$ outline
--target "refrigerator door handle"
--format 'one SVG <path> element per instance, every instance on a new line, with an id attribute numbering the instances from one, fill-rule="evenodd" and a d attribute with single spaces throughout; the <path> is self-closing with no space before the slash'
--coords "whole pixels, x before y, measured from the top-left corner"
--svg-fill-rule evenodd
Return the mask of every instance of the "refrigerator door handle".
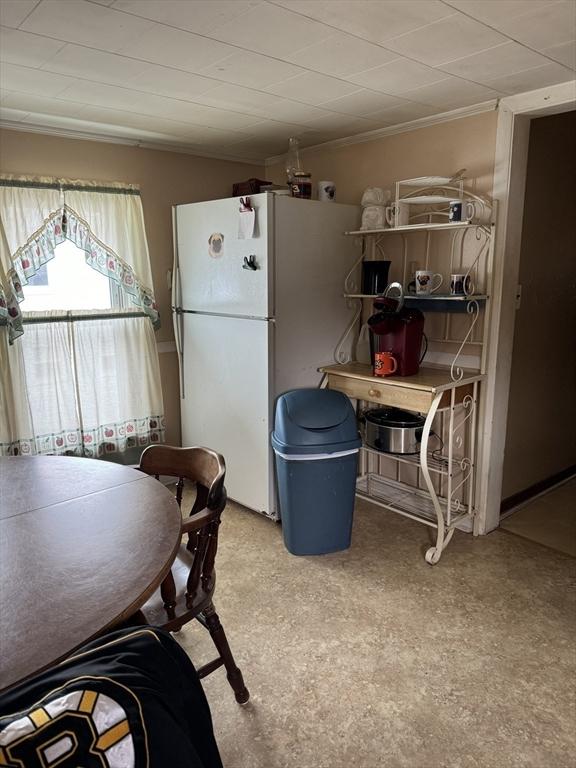
<path id="1" fill-rule="evenodd" d="M 178 253 L 177 236 L 177 215 L 176 208 L 173 208 L 173 239 L 174 255 L 172 275 L 172 303 L 174 334 L 179 366 L 180 394 L 181 398 L 185 397 L 183 366 L 184 362 L 183 355 L 183 321 L 181 305 L 181 286 Z"/>
<path id="2" fill-rule="evenodd" d="M 174 327 L 175 343 L 179 366 L 180 391 L 180 395 L 183 400 L 185 398 L 184 375 L 184 357 L 183 334 L 183 311 L 179 306 L 173 307 L 173 321 Z"/>

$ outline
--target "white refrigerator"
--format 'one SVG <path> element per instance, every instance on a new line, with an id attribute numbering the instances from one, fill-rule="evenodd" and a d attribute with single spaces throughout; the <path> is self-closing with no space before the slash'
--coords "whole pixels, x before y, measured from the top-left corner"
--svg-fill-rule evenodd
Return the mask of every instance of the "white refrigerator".
<path id="1" fill-rule="evenodd" d="M 312 201 L 265 193 L 249 196 L 255 215 L 253 237 L 239 239 L 240 197 L 175 206 L 173 210 L 175 253 L 173 275 L 173 317 L 180 372 L 182 446 L 202 445 L 220 452 L 227 462 L 226 486 L 229 498 L 274 519 L 278 518 L 273 455 L 270 445 L 276 397 L 289 389 L 318 386 L 321 377 L 317 367 L 334 362 L 334 350 L 354 316 L 343 295 L 344 278 L 361 256 L 358 239 L 343 234 L 358 227 L 360 211 L 358 206 Z"/>

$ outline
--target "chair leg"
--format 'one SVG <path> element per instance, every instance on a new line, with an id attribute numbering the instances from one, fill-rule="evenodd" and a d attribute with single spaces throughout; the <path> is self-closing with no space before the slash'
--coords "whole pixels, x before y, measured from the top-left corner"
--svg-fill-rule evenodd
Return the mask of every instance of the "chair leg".
<path id="1" fill-rule="evenodd" d="M 242 674 L 239 668 L 237 667 L 223 628 L 212 602 L 202 612 L 208 629 L 218 652 L 223 661 L 227 674 L 227 678 L 235 694 L 235 697 L 238 703 L 243 704 L 247 702 L 249 698 L 249 692 L 245 686 Z"/>

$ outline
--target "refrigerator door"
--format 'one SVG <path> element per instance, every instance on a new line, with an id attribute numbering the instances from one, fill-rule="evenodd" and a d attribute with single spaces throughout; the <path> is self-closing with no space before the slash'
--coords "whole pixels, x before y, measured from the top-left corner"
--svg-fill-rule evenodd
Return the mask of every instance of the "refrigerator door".
<path id="1" fill-rule="evenodd" d="M 269 437 L 271 415 L 270 402 L 269 361 L 272 339 L 272 323 L 267 321 L 186 313 L 182 314 L 183 372 L 184 389 L 181 398 L 182 446 L 200 445 L 216 450 L 224 456 L 227 468 L 225 482 L 229 497 L 250 508 L 274 516 L 273 470 Z"/>
<path id="2" fill-rule="evenodd" d="M 349 355 L 356 330 L 361 302 L 347 302 L 343 297 L 345 277 L 350 273 L 358 279 L 362 257 L 360 239 L 345 236 L 344 231 L 357 229 L 361 212 L 358 206 L 298 199 L 281 195 L 275 201 L 275 369 L 275 396 L 294 388 L 318 386 L 321 378 L 318 367 L 335 362 L 335 354 L 341 338 L 344 342 L 341 350 Z"/>
<path id="3" fill-rule="evenodd" d="M 249 197 L 255 212 L 255 224 L 253 238 L 239 239 L 240 198 L 234 198 L 177 206 L 175 210 L 175 238 L 177 245 L 176 269 L 179 273 L 179 295 L 174 297 L 173 303 L 187 310 L 237 316 L 265 318 L 273 316 L 270 286 L 272 277 L 268 243 L 269 223 L 273 202 L 270 195 L 264 193 Z M 256 269 L 247 268 L 252 263 Z"/>

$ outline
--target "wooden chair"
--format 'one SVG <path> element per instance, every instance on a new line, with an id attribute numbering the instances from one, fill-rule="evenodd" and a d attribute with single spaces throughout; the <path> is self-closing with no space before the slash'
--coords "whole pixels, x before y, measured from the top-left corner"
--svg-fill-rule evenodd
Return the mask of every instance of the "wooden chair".
<path id="1" fill-rule="evenodd" d="M 189 517 L 183 520 L 182 532 L 187 535 L 187 542 L 183 542 L 170 572 L 155 595 L 147 602 L 136 616 L 136 620 L 171 631 L 178 631 L 187 622 L 196 619 L 208 630 L 219 654 L 217 658 L 198 669 L 198 674 L 201 679 L 223 665 L 237 701 L 242 704 L 248 701 L 249 695 L 240 670 L 236 665 L 223 628 L 213 605 L 213 597 L 215 586 L 215 563 L 220 519 L 227 500 L 224 484 L 225 472 L 224 457 L 213 451 L 203 447 L 180 448 L 160 445 L 147 447 L 141 455 L 140 470 L 157 478 L 161 475 L 177 477 L 176 500 L 181 507 L 184 479 L 196 483 L 196 498 Z"/>

